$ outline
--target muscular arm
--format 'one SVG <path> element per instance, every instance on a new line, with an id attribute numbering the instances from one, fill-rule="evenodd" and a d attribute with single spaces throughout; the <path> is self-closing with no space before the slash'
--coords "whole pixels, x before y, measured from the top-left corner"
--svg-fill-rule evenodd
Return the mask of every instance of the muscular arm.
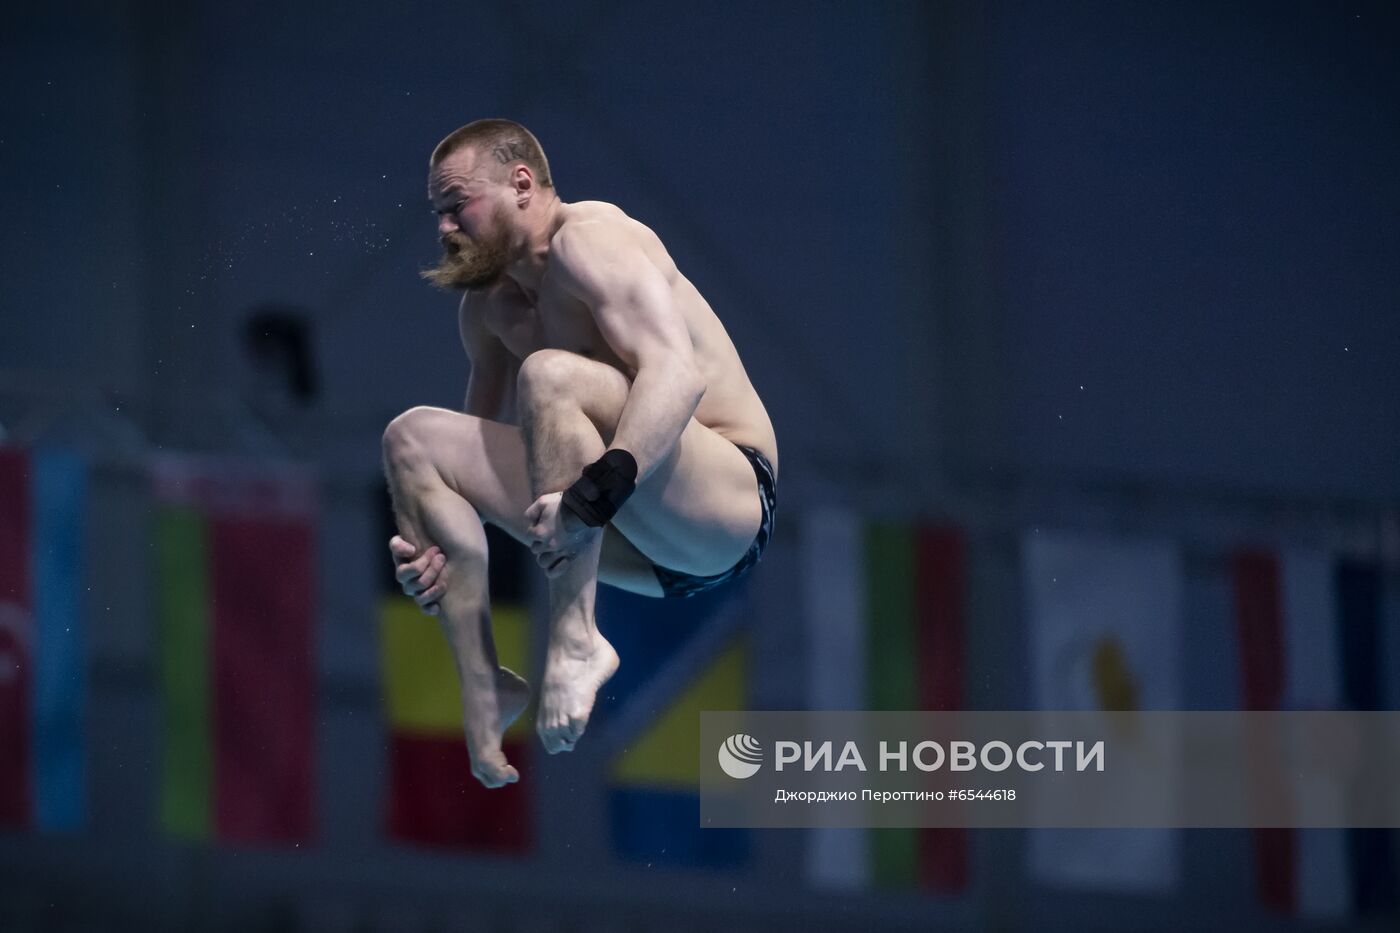
<path id="1" fill-rule="evenodd" d="M 566 287 L 590 308 L 601 334 L 621 360 L 633 368 L 636 374 L 611 445 L 629 451 L 638 463 L 638 483 L 669 455 L 705 392 L 705 384 L 694 357 L 694 348 L 683 318 L 674 306 L 671 288 L 662 273 L 625 233 L 607 224 L 584 224 L 561 230 L 554 245 L 554 260 Z"/>
<path id="2" fill-rule="evenodd" d="M 464 406 L 465 413 L 491 420 L 514 423 L 515 379 L 518 363 L 496 336 L 487 329 L 484 323 L 484 310 L 480 305 L 481 299 L 469 293 L 463 299 L 459 309 L 459 330 L 464 350 L 471 364 Z"/>

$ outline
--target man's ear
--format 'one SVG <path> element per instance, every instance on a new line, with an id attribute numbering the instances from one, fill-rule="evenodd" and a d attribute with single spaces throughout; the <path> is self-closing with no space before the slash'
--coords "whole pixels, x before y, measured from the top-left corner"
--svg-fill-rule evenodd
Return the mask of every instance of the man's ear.
<path id="1" fill-rule="evenodd" d="M 511 182 L 516 194 L 516 201 L 518 206 L 524 208 L 530 203 L 536 188 L 532 172 L 526 165 L 517 165 L 512 172 Z"/>

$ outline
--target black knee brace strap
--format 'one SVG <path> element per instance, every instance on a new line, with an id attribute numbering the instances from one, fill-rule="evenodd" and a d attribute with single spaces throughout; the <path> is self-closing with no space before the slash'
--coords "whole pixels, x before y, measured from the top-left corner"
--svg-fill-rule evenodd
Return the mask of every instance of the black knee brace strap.
<path id="1" fill-rule="evenodd" d="M 634 491 L 638 468 L 635 459 L 628 451 L 621 449 L 610 449 L 598 460 L 583 469 L 581 477 L 562 493 L 562 504 L 588 525 L 594 527 L 601 527 L 610 521 Z"/>

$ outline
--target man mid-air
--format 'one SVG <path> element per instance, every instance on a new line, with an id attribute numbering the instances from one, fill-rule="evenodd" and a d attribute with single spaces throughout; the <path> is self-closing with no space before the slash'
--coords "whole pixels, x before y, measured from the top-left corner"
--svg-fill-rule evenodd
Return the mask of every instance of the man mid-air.
<path id="1" fill-rule="evenodd" d="M 463 292 L 457 321 L 470 369 L 464 412 L 416 407 L 393 419 L 384 435 L 385 464 L 400 533 L 390 543 L 400 584 L 427 611 L 439 617 L 454 653 L 461 681 L 466 740 L 477 779 L 490 788 L 519 780 L 500 748 L 503 732 L 528 704 L 528 684 L 497 662 L 489 617 L 486 521 L 528 545 L 549 579 L 549 633 L 536 728 L 549 753 L 571 750 L 584 732 L 598 690 L 617 670 L 618 656 L 594 625 L 596 581 L 652 597 L 690 595 L 739 576 L 757 562 L 772 532 L 777 462 L 775 431 L 729 337 L 707 302 L 677 268 L 655 233 L 608 202 L 561 202 L 539 143 L 526 128 L 506 120 L 479 120 L 450 133 L 430 155 L 428 190 L 445 255 L 423 275 L 440 288 Z"/>

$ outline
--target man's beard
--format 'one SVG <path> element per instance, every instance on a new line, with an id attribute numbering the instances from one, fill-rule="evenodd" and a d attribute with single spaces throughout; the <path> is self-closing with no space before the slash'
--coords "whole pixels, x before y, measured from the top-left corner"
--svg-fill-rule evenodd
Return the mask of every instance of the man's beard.
<path id="1" fill-rule="evenodd" d="M 505 270 L 510 260 L 509 232 L 503 216 L 498 213 L 493 231 L 477 242 L 458 231 L 446 233 L 440 239 L 444 253 L 437 265 L 422 271 L 421 276 L 437 287 L 447 290 L 458 291 L 485 287 L 495 282 Z"/>

